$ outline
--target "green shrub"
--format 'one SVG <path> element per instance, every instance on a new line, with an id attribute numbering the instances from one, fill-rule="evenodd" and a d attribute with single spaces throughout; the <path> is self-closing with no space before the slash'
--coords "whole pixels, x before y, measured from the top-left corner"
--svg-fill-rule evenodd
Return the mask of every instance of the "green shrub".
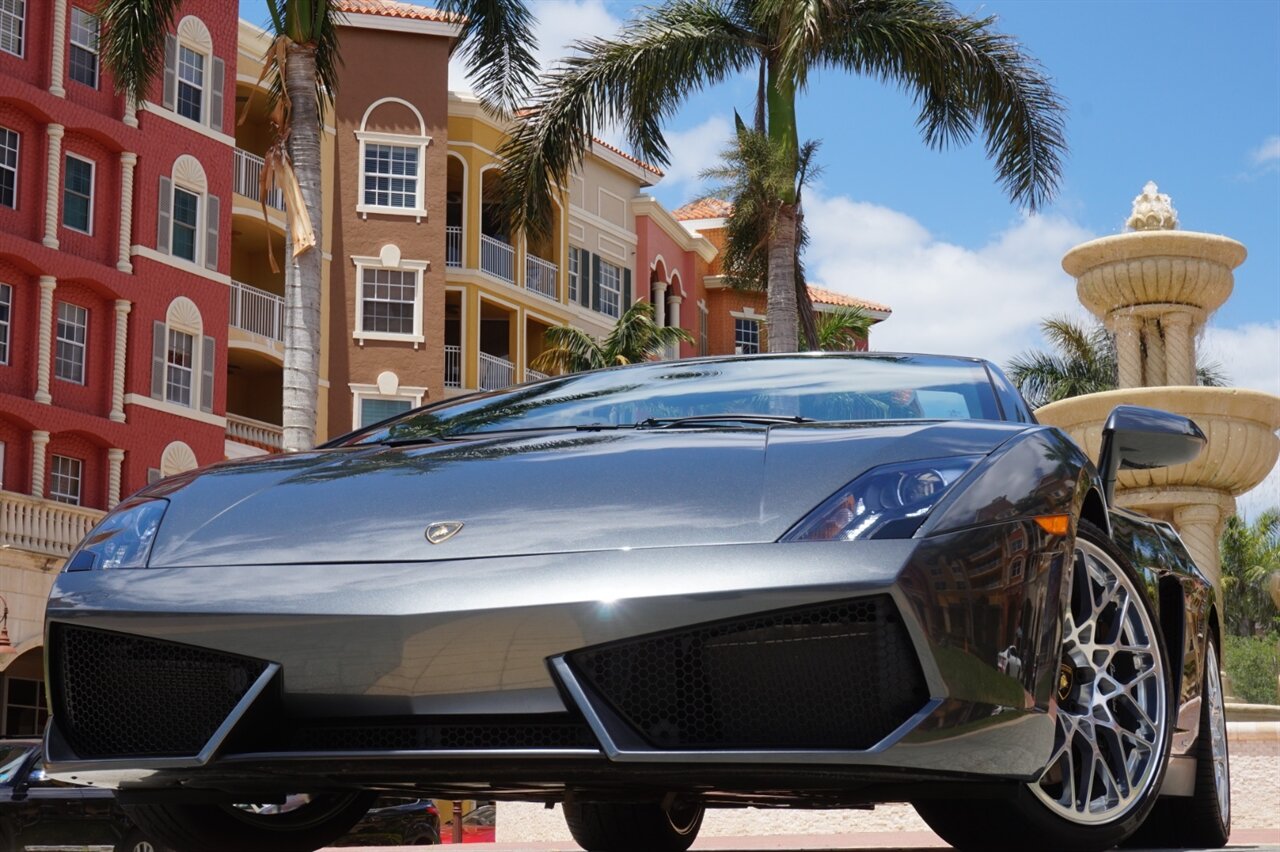
<path id="1" fill-rule="evenodd" d="M 1273 633 L 1267 636 L 1255 637 L 1226 636 L 1223 640 L 1224 655 L 1223 668 L 1229 677 L 1235 697 L 1248 703 L 1273 705 L 1280 704 L 1280 691 L 1277 686 L 1280 675 L 1280 634 Z"/>

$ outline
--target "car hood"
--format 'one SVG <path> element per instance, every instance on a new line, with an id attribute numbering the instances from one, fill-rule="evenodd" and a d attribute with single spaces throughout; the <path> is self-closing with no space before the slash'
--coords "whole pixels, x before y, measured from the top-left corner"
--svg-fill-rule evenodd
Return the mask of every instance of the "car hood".
<path id="1" fill-rule="evenodd" d="M 367 445 L 224 463 L 151 489 L 171 500 L 152 550 L 152 567 L 438 560 L 643 547 L 773 542 L 838 488 L 873 466 L 913 459 L 987 453 L 1026 427 L 992 422 L 924 422 L 860 427 L 808 426 L 759 428 L 611 430 L 507 434 L 415 446 Z M 424 537 L 427 526 L 446 520 L 464 525 L 451 539 L 433 545 Z"/>

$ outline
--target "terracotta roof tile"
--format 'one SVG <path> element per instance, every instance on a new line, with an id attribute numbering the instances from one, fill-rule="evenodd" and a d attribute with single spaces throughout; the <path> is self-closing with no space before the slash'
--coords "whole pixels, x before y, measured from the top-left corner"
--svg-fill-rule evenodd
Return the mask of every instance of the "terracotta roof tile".
<path id="1" fill-rule="evenodd" d="M 724 218 L 728 217 L 732 211 L 732 203 L 726 200 L 712 197 L 705 197 L 683 205 L 672 212 L 674 218 L 681 221 Z"/>
<path id="2" fill-rule="evenodd" d="M 435 8 L 397 0 L 335 0 L 335 9 L 340 12 L 354 14 L 368 14 L 417 20 L 447 23 L 460 23 L 464 20 L 462 16 L 442 11 Z"/>
<path id="3" fill-rule="evenodd" d="M 807 288 L 811 299 L 814 303 L 861 308 L 868 310 L 891 313 L 892 309 L 888 306 L 811 285 Z"/>
<path id="4" fill-rule="evenodd" d="M 598 145 L 616 154 L 650 172 L 660 177 L 664 176 L 664 173 L 656 167 L 641 160 L 617 147 L 610 144 L 597 137 L 592 137 L 592 144 Z"/>

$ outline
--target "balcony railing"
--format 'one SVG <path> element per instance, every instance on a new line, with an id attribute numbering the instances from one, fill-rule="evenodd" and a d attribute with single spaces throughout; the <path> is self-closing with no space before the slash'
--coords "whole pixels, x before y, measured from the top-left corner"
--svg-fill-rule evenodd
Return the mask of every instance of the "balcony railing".
<path id="1" fill-rule="evenodd" d="M 482 234 L 480 239 L 481 245 L 481 269 L 486 272 L 500 279 L 515 284 L 515 250 L 513 246 L 499 239 Z"/>
<path id="2" fill-rule="evenodd" d="M 557 285 L 558 273 L 557 265 L 532 255 L 526 255 L 526 288 L 547 298 L 558 301 L 558 289 Z"/>
<path id="3" fill-rule="evenodd" d="M 531 381 L 545 379 L 548 375 L 539 371 L 526 367 L 525 372 L 525 381 Z"/>
<path id="4" fill-rule="evenodd" d="M 261 176 L 266 164 L 263 158 L 236 147 L 234 151 L 234 192 L 255 200 L 260 199 Z M 283 191 L 274 186 L 274 182 L 268 190 L 265 199 L 267 206 L 284 211 Z"/>
<path id="5" fill-rule="evenodd" d="M 230 316 L 229 323 L 233 327 L 277 341 L 283 342 L 284 298 L 247 284 L 232 280 L 230 287 Z"/>
<path id="6" fill-rule="evenodd" d="M 226 434 L 228 438 L 234 441 L 276 452 L 283 448 L 283 428 L 279 426 L 228 412 L 226 416 L 227 423 Z"/>
<path id="7" fill-rule="evenodd" d="M 104 514 L 100 511 L 11 492 L 0 491 L 0 547 L 27 551 L 49 556 L 66 557 Z"/>
<path id="8" fill-rule="evenodd" d="M 446 267 L 458 268 L 463 266 L 463 235 L 461 226 L 446 226 Z"/>
<path id="9" fill-rule="evenodd" d="M 448 388 L 458 388 L 462 387 L 461 378 L 461 347 L 457 345 L 444 345 L 445 358 L 444 373 L 444 386 Z"/>
<path id="10" fill-rule="evenodd" d="M 510 386 L 514 380 L 514 366 L 510 361 L 484 352 L 479 352 L 479 389 L 484 390 L 495 390 Z"/>

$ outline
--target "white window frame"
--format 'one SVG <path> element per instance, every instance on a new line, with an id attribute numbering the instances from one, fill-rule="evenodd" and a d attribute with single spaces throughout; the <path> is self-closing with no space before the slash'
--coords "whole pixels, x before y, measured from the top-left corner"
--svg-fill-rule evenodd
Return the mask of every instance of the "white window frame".
<path id="1" fill-rule="evenodd" d="M 348 386 L 353 395 L 352 422 L 352 429 L 362 428 L 361 419 L 362 407 L 364 400 L 407 400 L 411 402 L 410 409 L 421 406 L 428 389 L 424 387 L 417 387 L 399 386 L 396 393 L 390 394 L 382 393 L 376 384 L 368 384 L 350 383 Z"/>
<path id="2" fill-rule="evenodd" d="M 87 230 L 68 224 L 66 214 L 66 195 L 70 191 L 68 182 L 64 177 L 63 190 L 63 218 L 62 225 L 69 230 L 88 235 L 93 235 L 94 210 L 96 177 L 96 162 L 84 156 L 68 152 L 65 156 L 65 160 L 68 165 L 73 160 L 89 165 L 89 176 L 88 213 Z M 65 165 L 63 170 L 68 170 Z"/>
<path id="3" fill-rule="evenodd" d="M 12 25 L 18 46 L 18 51 L 14 51 L 4 47 L 0 46 L 0 50 L 20 58 L 25 58 L 25 43 L 26 39 L 25 16 L 27 4 L 27 0 L 0 0 L 0 22 L 7 22 Z M 13 5 L 18 9 L 16 14 L 5 7 Z M 0 23 L 0 30 L 4 29 L 4 24 Z"/>
<path id="4" fill-rule="evenodd" d="M 4 304 L 5 312 L 4 317 L 0 321 L 0 365 L 7 365 L 9 361 L 9 355 L 11 344 L 13 305 L 13 287 L 6 283 L 0 282 L 0 304 Z"/>
<path id="5" fill-rule="evenodd" d="M 0 147 L 0 152 L 12 151 L 13 161 L 12 166 L 0 161 L 0 169 L 11 172 L 13 176 L 13 205 L 9 208 L 16 210 L 18 206 L 20 167 L 20 135 L 17 131 L 7 127 L 0 126 L 0 131 L 12 135 L 13 145 L 11 149 L 6 146 Z"/>
<path id="6" fill-rule="evenodd" d="M 735 354 L 758 354 L 762 351 L 761 347 L 760 332 L 761 318 L 752 316 L 746 316 L 734 314 L 735 328 L 734 342 Z M 739 341 L 738 332 L 738 324 L 747 322 L 753 323 L 755 327 L 755 334 L 754 351 L 750 352 L 743 351 L 743 344 Z"/>
<path id="7" fill-rule="evenodd" d="M 622 305 L 623 269 L 618 266 L 607 261 L 600 260 L 600 284 L 599 291 L 600 295 L 599 304 L 595 305 L 596 312 L 617 320 L 622 314 Z M 608 295 L 612 295 L 614 311 L 604 310 L 608 302 Z M 612 272 L 613 286 L 607 284 L 610 278 L 610 272 Z"/>
<path id="8" fill-rule="evenodd" d="M 358 198 L 356 210 L 364 219 L 371 213 L 412 217 L 419 223 L 427 214 L 425 206 L 426 162 L 427 149 L 432 137 L 394 134 L 360 130 L 355 132 L 359 143 L 359 167 Z M 382 145 L 406 148 L 416 148 L 418 153 L 417 165 L 415 204 L 412 208 L 365 204 L 366 152 L 368 144 Z"/>
<path id="9" fill-rule="evenodd" d="M 581 249 L 570 245 L 568 257 L 567 271 L 568 279 L 568 299 L 570 303 L 578 304 L 579 300 L 581 283 Z"/>
<path id="10" fill-rule="evenodd" d="M 83 505 L 83 490 L 84 464 L 83 460 L 69 456 L 64 456 L 53 454 L 50 459 L 50 479 L 49 498 L 54 501 L 77 506 Z M 73 496 L 70 492 L 59 491 L 56 484 L 60 478 L 75 481 L 75 492 Z M 74 462 L 75 478 L 59 472 L 59 462 Z"/>
<path id="11" fill-rule="evenodd" d="M 202 267 L 204 262 L 204 244 L 206 240 L 205 211 L 208 204 L 206 191 L 179 182 L 171 176 L 170 204 L 169 255 L 176 260 Z M 177 194 L 180 190 L 197 198 L 196 209 L 196 219 L 194 227 L 194 255 L 191 259 L 175 254 L 175 233 L 177 225 L 176 208 Z"/>
<path id="12" fill-rule="evenodd" d="M 98 17 L 88 10 L 72 5 L 70 12 L 69 30 L 70 28 L 67 74 L 68 79 L 97 90 L 101 80 L 101 66 L 98 42 L 100 31 L 100 23 Z M 76 78 L 72 75 L 73 59 L 76 49 L 82 50 L 93 57 L 94 82 L 90 84 Z M 85 16 L 93 22 L 93 44 L 82 43 L 76 40 L 76 18 L 77 14 Z"/>
<path id="13" fill-rule="evenodd" d="M 426 341 L 423 331 L 423 302 L 422 298 L 423 274 L 429 267 L 428 262 L 401 259 L 394 263 L 384 263 L 381 258 L 369 257 L 352 257 L 356 270 L 355 317 L 353 338 L 362 344 L 365 340 L 384 341 L 413 342 L 415 350 Z M 371 331 L 363 331 L 364 309 L 364 271 L 382 269 L 413 273 L 415 282 L 413 331 L 409 334 Z"/>
<path id="14" fill-rule="evenodd" d="M 198 49 L 180 37 L 177 41 L 177 51 L 174 82 L 173 111 L 177 116 L 202 126 L 206 125 L 209 106 L 209 78 L 212 72 L 210 58 L 204 51 Z M 198 117 L 192 118 L 183 114 L 180 108 L 182 88 L 183 84 L 200 92 L 200 111 Z M 200 57 L 201 62 L 201 82 L 199 86 L 183 79 L 183 50 Z"/>
<path id="15" fill-rule="evenodd" d="M 199 383 L 201 374 L 200 353 L 202 348 L 201 335 L 181 327 L 176 327 L 171 324 L 166 324 L 165 345 L 165 365 L 164 402 L 181 407 L 199 409 L 199 401 L 201 390 Z M 171 342 L 175 334 L 186 336 L 191 341 L 190 366 L 176 364 L 170 359 L 173 348 Z M 188 375 L 187 393 L 189 398 L 186 402 L 171 397 L 170 388 L 175 387 L 170 378 L 172 370 L 185 371 Z"/>
<path id="16" fill-rule="evenodd" d="M 87 341 L 89 326 L 89 309 L 71 302 L 61 301 L 57 303 L 55 315 L 55 343 L 54 376 L 57 380 L 83 386 L 87 383 Z M 57 355 L 61 344 L 79 348 L 79 379 L 68 378 L 59 374 L 59 366 L 62 361 Z M 84 340 L 79 342 L 62 336 L 59 329 L 64 322 L 70 325 L 81 327 L 83 331 Z M 63 319 L 62 311 L 65 306 L 83 312 L 83 325 L 73 321 Z"/>

